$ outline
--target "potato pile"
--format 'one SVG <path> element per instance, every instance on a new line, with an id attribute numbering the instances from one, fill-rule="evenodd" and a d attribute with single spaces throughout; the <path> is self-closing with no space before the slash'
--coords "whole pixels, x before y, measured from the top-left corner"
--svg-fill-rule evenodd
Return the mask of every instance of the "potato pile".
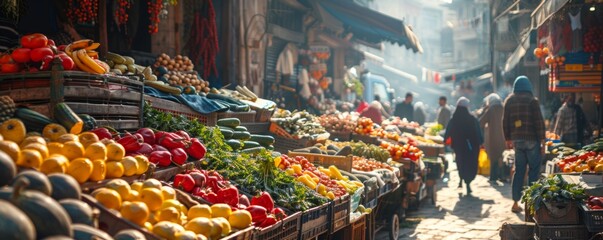
<path id="1" fill-rule="evenodd" d="M 194 87 L 196 92 L 202 92 L 207 93 L 210 91 L 209 82 L 199 78 L 197 72 L 181 72 L 175 71 L 177 72 L 170 72 L 163 75 L 163 76 L 171 86 L 180 86 L 184 88 L 190 86 Z"/>
<path id="2" fill-rule="evenodd" d="M 155 68 L 158 68 L 160 66 L 164 66 L 166 67 L 168 71 L 191 71 L 195 68 L 191 60 L 186 56 L 176 55 L 172 60 L 168 54 L 162 53 L 157 59 L 154 65 Z"/>

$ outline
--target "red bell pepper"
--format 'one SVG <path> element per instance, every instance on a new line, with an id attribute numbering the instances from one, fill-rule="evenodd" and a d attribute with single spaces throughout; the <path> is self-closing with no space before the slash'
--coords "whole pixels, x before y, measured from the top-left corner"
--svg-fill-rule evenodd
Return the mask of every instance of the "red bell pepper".
<path id="1" fill-rule="evenodd" d="M 184 139 L 178 135 L 174 133 L 164 133 L 166 134 L 159 139 L 159 144 L 168 149 L 182 148 L 186 148 L 184 141 Z"/>
<path id="2" fill-rule="evenodd" d="M 102 128 L 96 128 L 89 131 L 93 133 L 99 138 L 99 140 L 108 139 L 112 139 L 112 133 L 106 128 Z"/>
<path id="3" fill-rule="evenodd" d="M 217 171 L 211 170 L 209 171 L 208 171 L 206 175 L 209 176 L 215 176 L 219 181 L 223 181 L 224 180 L 222 176 L 223 175 L 220 175 Z"/>
<path id="4" fill-rule="evenodd" d="M 172 160 L 172 156 L 170 152 L 168 151 L 155 151 L 151 153 L 149 157 L 149 161 L 159 166 L 164 167 L 168 166 L 171 164 Z"/>
<path id="5" fill-rule="evenodd" d="M 269 193 L 264 191 L 260 193 L 260 194 L 253 197 L 252 197 L 251 201 L 251 205 L 258 205 L 263 207 L 267 209 L 267 211 L 271 212 L 274 207 L 274 202 L 272 198 L 269 194 Z"/>
<path id="6" fill-rule="evenodd" d="M 205 155 L 207 150 L 203 143 L 196 138 L 191 138 L 190 142 L 186 148 L 186 153 L 187 151 L 188 155 L 195 159 L 202 159 Z"/>
<path id="7" fill-rule="evenodd" d="M 180 185 L 180 186 L 184 191 L 188 192 L 192 192 L 195 186 L 195 180 L 190 175 L 186 174 L 185 174 Z"/>
<path id="8" fill-rule="evenodd" d="M 217 191 L 218 199 L 219 199 L 225 203 L 233 207 L 236 207 L 239 203 L 239 193 L 237 188 L 236 187 L 231 185 L 225 188 L 223 188 Z"/>
<path id="9" fill-rule="evenodd" d="M 139 154 L 143 155 L 148 156 L 154 151 L 152 146 L 151 145 L 147 143 L 143 143 L 140 149 L 135 152 L 138 154 Z"/>
<path id="10" fill-rule="evenodd" d="M 206 180 L 206 176 L 204 175 L 200 172 L 190 172 L 189 174 L 195 181 L 195 186 L 200 187 L 204 187 L 205 185 Z"/>
<path id="11" fill-rule="evenodd" d="M 271 214 L 274 215 L 277 220 L 282 220 L 287 217 L 287 215 L 284 211 L 283 209 L 277 207 L 272 209 Z"/>
<path id="12" fill-rule="evenodd" d="M 145 143 L 150 144 L 155 144 L 155 134 L 152 129 L 148 128 L 142 128 L 135 132 L 142 136 Z"/>
<path id="13" fill-rule="evenodd" d="M 207 192 L 201 197 L 210 203 L 214 204 L 216 203 L 220 203 L 219 199 L 217 194 L 213 192 Z"/>
<path id="14" fill-rule="evenodd" d="M 186 161 L 188 158 L 188 156 L 184 149 L 180 148 L 177 148 L 170 150 L 171 155 L 172 153 L 172 163 L 173 161 L 176 165 L 180 166 L 186 163 Z"/>
<path id="15" fill-rule="evenodd" d="M 179 188 L 185 176 L 185 174 L 176 174 L 174 177 L 173 183 L 173 187 L 175 188 Z"/>
<path id="16" fill-rule="evenodd" d="M 263 228 L 265 228 L 273 225 L 277 223 L 277 219 L 273 216 L 269 215 L 264 221 L 260 223 L 258 227 Z"/>
<path id="17" fill-rule="evenodd" d="M 127 153 L 128 152 L 133 152 L 137 151 L 142 147 L 142 143 L 144 143 L 142 135 L 136 133 L 134 134 L 127 133 L 125 137 L 123 137 L 116 141 L 123 146 Z"/>
<path id="18" fill-rule="evenodd" d="M 154 134 L 155 140 L 155 144 L 160 144 L 161 139 L 168 133 L 163 131 L 159 131 L 154 133 L 155 135 Z"/>
<path id="19" fill-rule="evenodd" d="M 218 182 L 219 180 L 214 176 L 207 176 L 206 179 L 206 187 L 211 189 L 213 191 L 217 191 L 221 188 L 218 186 Z"/>
<path id="20" fill-rule="evenodd" d="M 160 145 L 156 144 L 154 145 L 153 146 L 153 151 L 169 151 L 168 149 Z"/>
<path id="21" fill-rule="evenodd" d="M 198 195 L 204 190 L 200 187 L 194 187 L 191 193 L 196 196 L 200 196 Z"/>
<path id="22" fill-rule="evenodd" d="M 264 207 L 256 205 L 252 205 L 244 209 L 246 210 L 251 214 L 252 218 L 252 222 L 256 224 L 261 223 L 268 217 L 268 215 L 267 211 Z"/>
<path id="23" fill-rule="evenodd" d="M 241 194 L 239 198 L 239 204 L 244 205 L 246 207 L 250 206 L 250 202 L 247 196 Z"/>
<path id="24" fill-rule="evenodd" d="M 182 130 L 178 130 L 180 131 L 176 131 L 175 133 L 186 140 L 191 140 L 191 138 L 187 132 Z"/>

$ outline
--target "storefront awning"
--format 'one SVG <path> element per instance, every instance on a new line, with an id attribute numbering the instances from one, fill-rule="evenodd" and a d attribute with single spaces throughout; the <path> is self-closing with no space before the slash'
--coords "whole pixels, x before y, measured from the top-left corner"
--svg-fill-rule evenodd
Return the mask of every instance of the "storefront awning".
<path id="1" fill-rule="evenodd" d="M 505 63 L 504 72 L 508 72 L 512 70 L 520 61 L 523 58 L 530 46 L 530 32 L 527 32 L 522 38 L 521 44 L 519 45 L 509 57 Z"/>
<path id="2" fill-rule="evenodd" d="M 406 25 L 400 20 L 362 6 L 350 1 L 340 0 L 323 0 L 321 1 L 314 1 L 314 6 L 318 8 L 316 12 L 324 23 L 325 21 L 328 26 L 338 25 L 352 34 L 354 38 L 373 44 L 387 41 L 405 46 L 415 52 L 422 52 L 423 50 L 417 37 L 410 27 Z M 332 22 L 337 20 L 337 24 Z"/>
<path id="3" fill-rule="evenodd" d="M 571 0 L 546 0 L 541 3 L 534 11 L 531 16 L 532 18 L 532 28 L 535 29 L 539 28 L 543 24 L 553 15 L 558 11 L 566 4 Z"/>
<path id="4" fill-rule="evenodd" d="M 445 81 L 450 81 L 454 80 L 457 81 L 461 81 L 474 78 L 477 78 L 484 75 L 485 74 L 491 72 L 490 65 L 486 64 L 475 68 L 468 69 L 463 71 L 461 71 L 445 76 Z"/>

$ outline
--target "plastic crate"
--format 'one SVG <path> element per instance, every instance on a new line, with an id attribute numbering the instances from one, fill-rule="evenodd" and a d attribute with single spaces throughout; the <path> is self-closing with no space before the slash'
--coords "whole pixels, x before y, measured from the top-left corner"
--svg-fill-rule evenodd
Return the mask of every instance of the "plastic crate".
<path id="1" fill-rule="evenodd" d="M 499 233 L 501 240 L 509 240 L 530 239 L 533 235 L 534 237 L 534 232 L 535 224 L 533 223 L 516 223 L 514 224 L 506 223 L 507 222 L 503 223 Z"/>
<path id="2" fill-rule="evenodd" d="M 252 239 L 257 240 L 294 240 L 298 239 L 299 235 L 300 223 L 302 212 L 298 212 L 291 215 L 274 225 L 263 229 L 256 228 L 256 229 L 253 233 Z"/>
<path id="3" fill-rule="evenodd" d="M 207 126 L 215 126 L 217 121 L 217 117 L 218 113 L 215 112 L 207 114 L 202 114 L 195 111 L 189 107 L 185 105 L 175 102 L 163 99 L 153 97 L 146 95 L 144 97 L 146 103 L 150 103 L 151 107 L 159 111 L 171 113 L 177 115 L 181 115 L 191 120 L 195 119 L 201 123 L 205 124 Z"/>
<path id="4" fill-rule="evenodd" d="M 230 118 L 237 118 L 243 123 L 251 123 L 255 122 L 256 111 L 252 110 L 251 111 L 245 112 L 234 112 L 230 111 L 224 112 L 219 112 L 217 115 L 217 119 Z"/>
<path id="5" fill-rule="evenodd" d="M 586 204 L 582 203 L 583 204 L 580 204 L 582 216 L 584 223 L 587 228 L 589 232 L 603 232 L 603 210 L 594 210 L 587 207 Z"/>
<path id="6" fill-rule="evenodd" d="M 269 131 L 277 136 L 290 139 L 299 139 L 292 135 L 287 131 L 276 123 L 272 122 L 271 123 L 269 127 Z"/>
<path id="7" fill-rule="evenodd" d="M 331 226 L 330 227 L 330 233 L 334 233 L 341 229 L 345 227 L 349 224 L 350 216 L 350 195 L 346 195 L 331 201 L 331 206 L 330 215 L 331 213 L 330 222 Z"/>
<path id="8" fill-rule="evenodd" d="M 320 206 L 302 212 L 301 217 L 301 221 L 300 234 L 299 239 L 305 240 L 306 239 L 312 239 L 325 233 L 329 231 L 329 215 L 330 205 L 331 204 L 327 203 Z"/>
<path id="9" fill-rule="evenodd" d="M 544 240 L 546 239 L 565 240 L 588 239 L 589 235 L 587 228 L 583 225 L 549 225 L 551 226 L 544 225 L 540 225 L 536 224 L 535 228 L 534 233 L 535 238 Z"/>
<path id="10" fill-rule="evenodd" d="M 576 202 L 570 202 L 568 203 L 562 203 L 550 204 L 551 207 L 556 208 L 555 212 L 550 211 L 545 205 L 542 206 L 535 212 L 534 217 L 535 222 L 539 225 L 575 225 L 580 223 L 579 210 Z"/>
<path id="11" fill-rule="evenodd" d="M 305 157 L 308 161 L 312 163 L 322 165 L 320 166 L 328 167 L 332 165 L 336 166 L 339 169 L 343 170 L 347 172 L 351 172 L 352 170 L 353 156 L 347 156 L 327 155 L 321 154 L 307 153 L 293 152 L 289 151 L 287 155 L 294 157 L 297 156 L 301 156 Z"/>

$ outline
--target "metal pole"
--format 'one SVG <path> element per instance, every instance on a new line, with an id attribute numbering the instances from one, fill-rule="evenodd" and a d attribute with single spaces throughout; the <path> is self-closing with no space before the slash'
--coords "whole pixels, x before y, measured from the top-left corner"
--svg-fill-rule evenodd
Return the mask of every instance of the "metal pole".
<path id="1" fill-rule="evenodd" d="M 599 110 L 598 119 L 599 117 L 598 126 L 598 136 L 596 137 L 603 137 L 602 133 L 603 127 L 603 103 L 602 99 L 603 95 L 603 69 L 602 67 L 601 74 L 601 84 L 599 94 Z M 602 64 L 603 64 L 603 63 L 599 63 Z"/>
<path id="2" fill-rule="evenodd" d="M 494 7 L 494 2 L 496 1 L 489 1 L 489 14 L 490 24 L 489 35 L 490 58 L 490 67 L 492 74 L 492 82 L 493 92 L 496 92 L 497 88 L 497 70 L 495 53 L 494 42 L 495 42 L 494 37 L 494 31 L 495 23 L 493 15 Z"/>

